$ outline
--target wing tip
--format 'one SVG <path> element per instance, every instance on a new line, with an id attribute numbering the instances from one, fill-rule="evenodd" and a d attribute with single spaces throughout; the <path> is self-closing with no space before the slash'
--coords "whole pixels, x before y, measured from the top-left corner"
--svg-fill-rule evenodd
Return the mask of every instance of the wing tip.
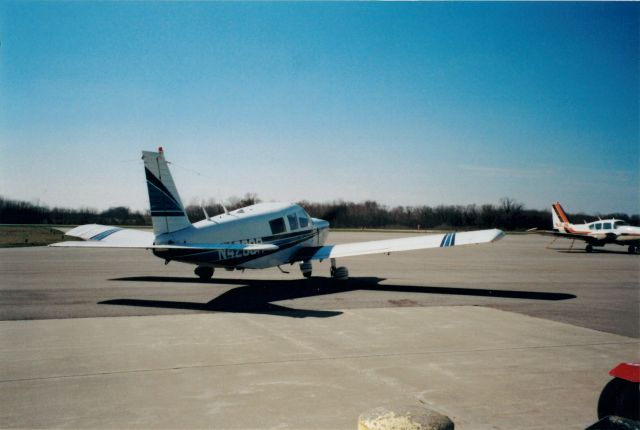
<path id="1" fill-rule="evenodd" d="M 46 245 L 49 247 L 69 247 L 78 246 L 75 244 L 80 243 L 85 243 L 85 241 L 70 240 L 68 241 L 58 242 Z"/>
<path id="2" fill-rule="evenodd" d="M 493 230 L 495 235 L 491 241 L 491 243 L 493 243 L 504 238 L 506 234 L 502 230 L 498 229 L 495 229 Z"/>

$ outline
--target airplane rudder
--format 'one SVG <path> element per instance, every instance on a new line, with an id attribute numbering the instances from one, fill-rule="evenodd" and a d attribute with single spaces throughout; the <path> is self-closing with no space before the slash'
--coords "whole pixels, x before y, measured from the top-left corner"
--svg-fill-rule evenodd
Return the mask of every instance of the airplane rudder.
<path id="1" fill-rule="evenodd" d="M 560 203 L 561 202 L 556 202 L 556 206 L 558 210 L 560 218 L 563 222 L 568 223 L 569 223 L 568 217 L 567 216 L 563 208 Z"/>
<path id="2" fill-rule="evenodd" d="M 558 203 L 554 203 L 551 207 L 551 211 L 552 217 L 553 228 L 560 228 L 562 225 L 562 223 L 559 216 L 557 206 Z"/>
<path id="3" fill-rule="evenodd" d="M 184 208 L 174 182 L 167 162 L 164 157 L 164 152 L 160 146 L 158 152 L 143 151 L 143 156 L 150 208 L 155 235 L 173 232 L 182 229 L 191 225 Z"/>

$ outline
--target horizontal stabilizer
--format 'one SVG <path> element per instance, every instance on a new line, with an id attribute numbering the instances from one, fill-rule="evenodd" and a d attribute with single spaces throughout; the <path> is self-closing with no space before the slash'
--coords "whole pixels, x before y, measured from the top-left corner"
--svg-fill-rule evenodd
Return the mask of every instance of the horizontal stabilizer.
<path id="1" fill-rule="evenodd" d="M 89 224 L 76 227 L 67 232 L 66 235 L 83 239 L 85 241 L 68 241 L 56 243 L 48 245 L 54 247 L 102 248 L 123 248 L 146 249 L 167 249 L 200 250 L 235 250 L 258 251 L 274 251 L 280 248 L 276 245 L 270 244 L 217 243 L 211 244 L 155 244 L 155 235 L 150 231 L 123 228 L 94 224 Z"/>
<path id="2" fill-rule="evenodd" d="M 181 245 L 157 244 L 143 245 L 120 242 L 107 242 L 90 240 L 88 241 L 70 241 L 55 243 L 48 246 L 55 247 L 67 247 L 90 248 L 123 248 L 146 249 L 170 249 L 193 250 L 235 250 L 258 251 L 274 251 L 280 248 L 278 246 L 270 244 L 205 244 Z"/>
<path id="3" fill-rule="evenodd" d="M 502 238 L 504 234 L 501 230 L 491 229 L 466 232 L 416 236 L 412 237 L 353 243 L 304 248 L 294 257 L 294 261 L 321 260 L 329 258 L 337 258 L 364 255 L 407 251 L 434 248 L 445 248 L 455 246 L 494 242 Z"/>
<path id="4" fill-rule="evenodd" d="M 153 249 L 181 249 L 204 250 L 234 250 L 257 251 L 274 251 L 279 249 L 278 245 L 270 244 L 194 244 L 190 245 L 186 244 L 184 245 L 154 245 Z"/>
<path id="5" fill-rule="evenodd" d="M 88 224 L 76 227 L 68 231 L 65 235 L 78 238 L 95 243 L 104 243 L 126 245 L 125 247 L 143 247 L 154 244 L 155 236 L 150 230 L 144 230 L 124 228 L 94 224 Z M 82 242 L 69 242 L 72 243 L 84 243 Z M 59 246 L 57 243 L 53 246 Z M 66 246 L 73 246 L 71 245 L 63 245 Z"/>

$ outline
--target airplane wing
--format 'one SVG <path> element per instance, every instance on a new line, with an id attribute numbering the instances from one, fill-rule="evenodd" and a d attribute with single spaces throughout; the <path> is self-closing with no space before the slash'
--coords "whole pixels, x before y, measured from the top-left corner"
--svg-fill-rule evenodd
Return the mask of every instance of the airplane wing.
<path id="1" fill-rule="evenodd" d="M 481 230 L 457 233 L 452 233 L 416 236 L 404 238 L 362 242 L 304 248 L 293 257 L 292 261 L 323 260 L 329 258 L 337 258 L 364 255 L 405 251 L 434 248 L 444 248 L 454 246 L 495 242 L 503 237 L 504 233 L 498 229 Z"/>
<path id="2" fill-rule="evenodd" d="M 274 251 L 278 249 L 278 246 L 270 244 L 236 244 L 224 243 L 202 244 L 185 244 L 181 245 L 169 244 L 154 244 L 155 235 L 150 231 L 123 228 L 94 224 L 78 226 L 67 232 L 66 235 L 83 239 L 83 241 L 70 241 L 60 242 L 48 245 L 54 247 L 106 248 L 162 249 L 220 250 Z"/>

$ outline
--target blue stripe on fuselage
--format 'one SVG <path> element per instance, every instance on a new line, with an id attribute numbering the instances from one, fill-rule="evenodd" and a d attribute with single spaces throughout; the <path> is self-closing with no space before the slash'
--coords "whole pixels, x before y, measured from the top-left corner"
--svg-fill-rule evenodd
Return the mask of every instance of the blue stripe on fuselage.
<path id="1" fill-rule="evenodd" d="M 232 267 L 288 249 L 301 243 L 314 238 L 319 233 L 318 230 L 306 230 L 298 232 L 288 233 L 280 235 L 262 237 L 262 243 L 267 244 L 273 244 L 280 247 L 276 250 L 253 251 L 245 250 L 224 251 L 222 250 L 197 250 L 181 249 L 153 250 L 154 255 L 164 259 L 187 262 L 192 263 L 203 262 Z M 272 240 L 277 237 L 283 237 L 283 239 L 277 240 Z M 263 240 L 265 239 L 272 239 L 271 241 Z"/>

